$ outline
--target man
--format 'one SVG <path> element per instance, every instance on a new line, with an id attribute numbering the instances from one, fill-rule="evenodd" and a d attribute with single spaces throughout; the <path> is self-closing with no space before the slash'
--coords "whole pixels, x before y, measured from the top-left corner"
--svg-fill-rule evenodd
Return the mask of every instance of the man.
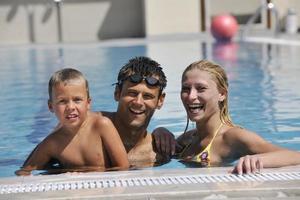
<path id="1" fill-rule="evenodd" d="M 156 109 L 160 109 L 162 107 L 165 97 L 165 93 L 163 92 L 167 82 L 166 77 L 160 66 L 157 62 L 146 57 L 137 57 L 132 59 L 120 69 L 117 81 L 115 88 L 114 97 L 118 104 L 117 112 L 101 112 L 106 116 L 110 118 L 118 131 L 122 140 L 128 155 L 128 158 L 131 165 L 136 167 L 151 166 L 155 164 L 161 164 L 169 160 L 171 154 L 173 154 L 175 149 L 175 141 L 172 135 L 167 131 L 164 131 L 161 127 L 154 135 L 148 132 L 147 128 L 152 117 Z"/>

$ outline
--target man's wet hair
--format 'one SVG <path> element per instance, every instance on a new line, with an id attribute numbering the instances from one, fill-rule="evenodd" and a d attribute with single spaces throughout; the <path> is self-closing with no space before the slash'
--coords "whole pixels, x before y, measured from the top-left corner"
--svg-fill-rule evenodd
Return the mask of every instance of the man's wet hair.
<path id="1" fill-rule="evenodd" d="M 120 88 L 121 90 L 123 82 L 123 81 L 127 79 L 128 77 L 132 75 L 137 74 L 141 75 L 143 77 L 153 77 L 153 76 L 157 77 L 159 81 L 160 93 L 164 90 L 167 84 L 166 76 L 165 75 L 160 64 L 148 57 L 140 56 L 142 57 L 136 57 L 132 59 L 121 68 L 118 75 L 118 80 L 117 84 Z"/>

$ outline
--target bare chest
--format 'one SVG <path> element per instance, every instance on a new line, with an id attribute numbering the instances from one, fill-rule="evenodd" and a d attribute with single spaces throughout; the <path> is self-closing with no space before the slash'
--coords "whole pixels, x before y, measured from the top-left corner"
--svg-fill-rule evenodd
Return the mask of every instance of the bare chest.
<path id="1" fill-rule="evenodd" d="M 132 148 L 128 153 L 128 159 L 131 165 L 133 166 L 140 167 L 153 166 L 156 161 L 157 161 L 156 156 L 157 156 L 153 149 L 152 144 L 153 143 L 142 143 L 144 144 L 140 144 Z"/>
<path id="2" fill-rule="evenodd" d="M 58 159 L 64 167 L 73 167 L 94 166 L 102 167 L 106 165 L 105 164 L 104 156 L 102 146 L 101 139 L 100 137 L 98 138 L 88 140 L 84 139 L 79 139 L 71 141 L 60 151 L 62 152 L 58 152 Z"/>

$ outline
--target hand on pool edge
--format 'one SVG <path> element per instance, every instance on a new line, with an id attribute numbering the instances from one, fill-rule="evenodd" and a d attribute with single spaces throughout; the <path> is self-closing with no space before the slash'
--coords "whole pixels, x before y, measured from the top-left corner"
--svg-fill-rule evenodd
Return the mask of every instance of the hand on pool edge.
<path id="1" fill-rule="evenodd" d="M 263 164 L 260 157 L 256 155 L 247 155 L 242 157 L 241 157 L 237 163 L 234 167 L 234 168 L 229 171 L 230 173 L 242 175 L 242 174 L 259 173 L 260 173 L 263 168 Z"/>
<path id="2" fill-rule="evenodd" d="M 15 171 L 15 175 L 20 176 L 27 176 L 32 175 L 31 172 L 33 170 L 29 170 L 21 168 L 21 169 Z"/>

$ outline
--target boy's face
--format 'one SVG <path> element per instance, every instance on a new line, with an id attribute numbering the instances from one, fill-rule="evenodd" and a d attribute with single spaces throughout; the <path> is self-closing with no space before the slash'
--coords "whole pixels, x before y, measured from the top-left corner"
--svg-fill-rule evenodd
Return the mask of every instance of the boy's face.
<path id="1" fill-rule="evenodd" d="M 158 86 L 149 86 L 143 81 L 137 84 L 133 83 L 127 80 L 123 83 L 121 91 L 118 87 L 115 92 L 115 100 L 119 102 L 118 107 L 118 114 L 121 118 L 123 123 L 132 128 L 140 128 L 142 127 L 147 128 L 150 120 L 156 109 L 160 109 L 163 104 L 165 94 L 163 93 L 160 97 L 159 94 L 160 90 Z"/>
<path id="2" fill-rule="evenodd" d="M 52 100 L 49 100 L 48 105 L 50 112 L 54 112 L 59 121 L 62 126 L 75 127 L 79 126 L 83 123 L 87 116 L 87 112 L 90 108 L 90 104 L 91 100 L 88 98 L 85 83 L 83 80 L 74 80 L 67 83 L 60 83 L 53 86 L 52 93 Z"/>

